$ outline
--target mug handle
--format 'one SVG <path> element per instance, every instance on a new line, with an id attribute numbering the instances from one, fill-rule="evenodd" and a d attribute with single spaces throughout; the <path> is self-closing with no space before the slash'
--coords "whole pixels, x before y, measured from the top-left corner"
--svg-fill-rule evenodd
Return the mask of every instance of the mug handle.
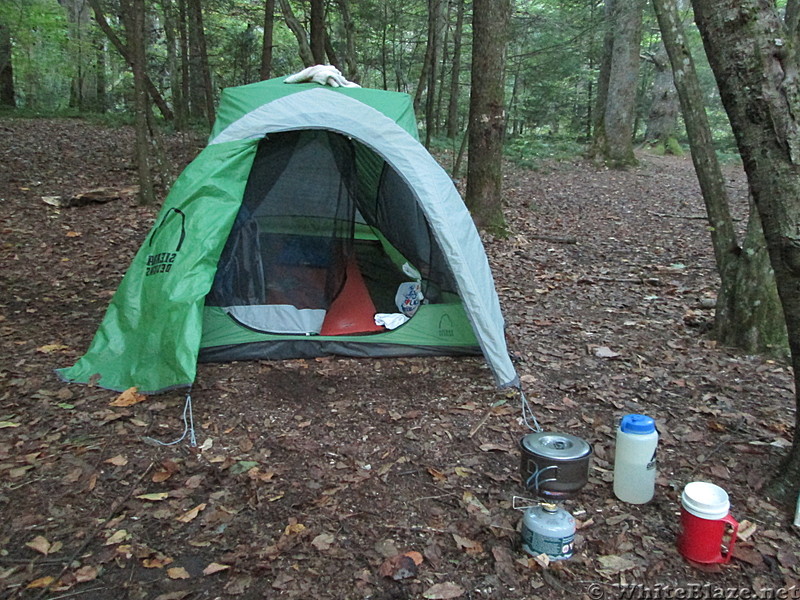
<path id="1" fill-rule="evenodd" d="M 730 526 L 731 530 L 730 538 L 726 552 L 721 554 L 723 564 L 727 564 L 731 559 L 733 555 L 734 547 L 738 535 L 739 523 L 728 514 L 720 520 Z"/>

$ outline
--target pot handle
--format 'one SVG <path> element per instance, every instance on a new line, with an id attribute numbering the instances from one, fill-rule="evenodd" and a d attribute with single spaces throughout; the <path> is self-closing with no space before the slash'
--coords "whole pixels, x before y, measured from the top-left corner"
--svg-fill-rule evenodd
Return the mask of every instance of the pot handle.
<path id="1" fill-rule="evenodd" d="M 530 490 L 533 483 L 533 489 L 538 493 L 541 485 L 548 482 L 557 481 L 558 471 L 558 465 L 552 465 L 539 469 L 538 465 L 535 462 L 531 461 L 528 466 L 532 463 L 536 468 L 529 477 L 526 482 L 526 488 Z M 555 469 L 552 477 L 539 481 L 542 474 L 551 469 Z"/>

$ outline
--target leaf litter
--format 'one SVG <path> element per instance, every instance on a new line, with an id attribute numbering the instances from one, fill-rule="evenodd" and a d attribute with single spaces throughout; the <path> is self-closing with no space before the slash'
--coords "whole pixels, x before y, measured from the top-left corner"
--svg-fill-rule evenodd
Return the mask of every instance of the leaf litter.
<path id="1" fill-rule="evenodd" d="M 506 239 L 484 236 L 506 319 L 510 348 L 541 426 L 578 435 L 593 443 L 594 452 L 588 486 L 564 505 L 579 521 L 575 555 L 567 562 L 527 556 L 520 549 L 512 497 L 520 494 L 518 439 L 526 433 L 515 396 L 495 389 L 483 360 L 468 358 L 322 359 L 201 365 L 193 394 L 199 447 L 148 445 L 142 438 L 173 439 L 182 431 L 182 396 L 141 397 L 134 389 L 117 395 L 92 386 L 64 386 L 51 372 L 74 361 L 87 346 L 124 271 L 155 218 L 155 209 L 136 205 L 130 151 L 134 134 L 77 120 L 3 120 L 0 133 L 8 168 L 0 174 L 0 194 L 7 207 L 0 219 L 0 288 L 7 291 L 0 303 L 0 597 L 34 598 L 124 589 L 130 598 L 184 599 L 203 591 L 218 598 L 261 598 L 270 590 L 286 598 L 469 597 L 513 599 L 580 597 L 591 583 L 639 582 L 678 585 L 697 582 L 760 589 L 790 587 L 800 579 L 798 539 L 787 514 L 763 494 L 768 475 L 777 469 L 793 427 L 793 383 L 784 363 L 720 348 L 708 336 L 717 281 L 709 240 L 701 220 L 680 218 L 704 210 L 690 160 L 642 155 L 640 167 L 622 172 L 598 169 L 583 161 L 543 163 L 535 172 L 508 167 L 504 199 L 510 234 Z M 748 522 L 731 565 L 702 570 L 685 562 L 675 551 L 680 490 L 695 479 L 717 482 L 730 492 L 733 516 Z M 614 427 L 626 411 L 654 415 L 662 432 L 656 499 L 645 506 L 622 505 L 611 493 Z M 42 196 L 72 197 L 103 186 L 120 191 L 115 203 L 62 207 L 41 202 Z M 184 166 L 203 144 L 196 136 L 176 135 L 167 139 L 173 163 Z M 730 166 L 725 173 L 738 218 L 746 213 L 746 195 L 741 170 Z"/>

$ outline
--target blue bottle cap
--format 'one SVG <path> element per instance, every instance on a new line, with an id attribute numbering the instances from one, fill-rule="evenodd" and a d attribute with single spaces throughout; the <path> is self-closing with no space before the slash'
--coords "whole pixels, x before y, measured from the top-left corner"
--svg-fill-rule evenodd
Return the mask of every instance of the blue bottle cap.
<path id="1" fill-rule="evenodd" d="M 655 421 L 649 416 L 638 414 L 628 414 L 623 417 L 620 426 L 621 431 L 625 433 L 638 434 L 644 435 L 652 433 L 656 430 Z"/>

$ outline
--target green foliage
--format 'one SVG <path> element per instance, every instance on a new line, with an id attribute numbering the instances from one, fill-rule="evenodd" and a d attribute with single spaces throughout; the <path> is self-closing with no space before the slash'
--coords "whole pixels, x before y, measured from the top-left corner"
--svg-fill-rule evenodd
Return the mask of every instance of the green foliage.
<path id="1" fill-rule="evenodd" d="M 545 159 L 568 160 L 580 155 L 585 149 L 583 145 L 570 138 L 530 134 L 523 137 L 517 137 L 506 144 L 505 150 L 507 158 L 520 166 L 528 168 L 535 168 Z"/>
<path id="2" fill-rule="evenodd" d="M 18 105 L 22 108 L 52 112 L 65 108 L 69 103 L 71 78 L 75 64 L 70 53 L 70 44 L 65 10 L 55 0 L 4 0 L 0 5 L 0 20 L 8 26 L 12 41 L 12 56 Z"/>

